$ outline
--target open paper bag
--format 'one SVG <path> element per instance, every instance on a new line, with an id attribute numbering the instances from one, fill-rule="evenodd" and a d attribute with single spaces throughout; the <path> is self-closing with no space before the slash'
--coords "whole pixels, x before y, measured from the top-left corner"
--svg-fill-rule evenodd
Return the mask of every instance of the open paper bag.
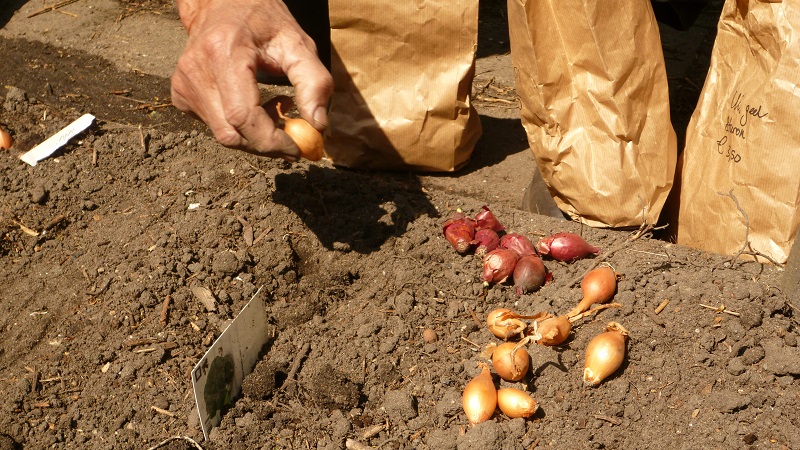
<path id="1" fill-rule="evenodd" d="M 332 98 L 325 144 L 326 151 L 335 164 L 354 168 L 432 171 L 453 171 L 467 162 L 481 133 L 479 117 L 470 101 L 477 40 L 478 1 L 472 0 L 409 2 L 396 2 L 357 0 L 330 0 L 332 72 L 336 86 Z"/>

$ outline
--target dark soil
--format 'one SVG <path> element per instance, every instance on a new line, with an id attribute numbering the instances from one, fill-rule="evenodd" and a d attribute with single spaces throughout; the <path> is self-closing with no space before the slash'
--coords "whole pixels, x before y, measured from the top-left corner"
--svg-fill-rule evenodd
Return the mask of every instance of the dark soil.
<path id="1" fill-rule="evenodd" d="M 440 176 L 343 170 L 324 162 L 290 164 L 225 150 L 211 139 L 203 126 L 168 107 L 168 79 L 124 69 L 90 53 L 5 34 L 0 35 L 1 127 L 13 132 L 17 145 L 0 154 L 0 413 L 0 449 L 196 449 L 190 438 L 204 449 L 345 448 L 407 449 L 800 448 L 800 355 L 794 306 L 777 287 L 778 269 L 678 246 L 646 236 L 631 241 L 629 232 L 599 230 L 519 210 L 518 180 L 505 181 L 525 137 L 512 112 L 479 103 L 487 133 L 472 162 L 462 173 Z M 623 275 L 613 301 L 622 304 L 576 323 L 571 339 L 558 348 L 531 345 L 532 373 L 520 383 L 496 382 L 529 390 L 541 406 L 534 418 L 511 420 L 498 413 L 492 420 L 470 427 L 461 408 L 461 391 L 478 370 L 482 347 L 497 340 L 483 325 L 488 311 L 504 306 L 524 314 L 568 311 L 582 297 L 577 280 L 598 258 L 567 264 L 545 260 L 554 280 L 537 292 L 518 297 L 510 285 L 483 286 L 479 258 L 457 254 L 443 237 L 441 225 L 457 208 L 472 216 L 487 204 L 509 230 L 536 239 L 558 231 L 574 231 L 605 250 L 601 257 Z M 208 441 L 203 441 L 189 373 L 215 339 L 260 287 L 266 303 L 271 337 L 261 359 Z M 582 386 L 583 361 L 586 344 L 612 320 L 630 330 L 626 359 L 619 371 L 595 389 Z M 52 157 L 31 168 L 16 157 L 88 110 L 97 116 L 96 124 Z M 714 37 L 706 36 L 692 70 L 674 79 L 672 96 L 676 131 L 686 122 L 703 81 L 703 63 Z M 119 16 L 153 15 L 177 21 L 165 2 L 119 3 Z M 495 34 L 486 57 L 503 53 L 502 2 L 486 20 Z M 198 285 L 212 290 L 218 310 L 208 313 L 191 291 Z M 15 2 L 16 18 L 42 6 Z M 286 91 L 282 86 L 265 86 L 265 96 Z M 71 20 L 69 15 L 52 12 L 47 20 Z M 435 330 L 437 340 L 423 340 L 425 329 Z M 485 188 L 486 177 L 498 184 Z"/>

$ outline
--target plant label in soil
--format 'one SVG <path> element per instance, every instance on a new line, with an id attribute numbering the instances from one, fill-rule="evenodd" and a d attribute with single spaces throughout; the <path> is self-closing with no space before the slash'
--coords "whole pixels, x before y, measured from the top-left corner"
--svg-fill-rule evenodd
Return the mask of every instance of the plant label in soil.
<path id="1" fill-rule="evenodd" d="M 43 142 L 24 154 L 20 156 L 20 159 L 32 166 L 36 166 L 38 162 L 48 157 L 74 137 L 83 131 L 91 125 L 95 118 L 92 114 L 85 114 Z"/>
<path id="2" fill-rule="evenodd" d="M 208 440 L 211 429 L 219 424 L 224 410 L 231 405 L 234 399 L 239 393 L 244 377 L 251 372 L 268 337 L 266 311 L 264 301 L 259 298 L 260 288 L 237 316 L 212 345 L 192 371 L 192 382 L 204 438 Z"/>

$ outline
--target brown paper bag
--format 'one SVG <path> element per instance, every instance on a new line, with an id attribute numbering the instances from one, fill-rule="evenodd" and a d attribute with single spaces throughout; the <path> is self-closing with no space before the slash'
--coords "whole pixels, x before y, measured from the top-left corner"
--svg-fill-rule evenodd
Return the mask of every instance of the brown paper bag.
<path id="1" fill-rule="evenodd" d="M 800 42 L 795 39 L 800 31 L 800 3 L 793 1 L 773 3 L 742 0 L 726 0 L 719 23 L 708 75 L 688 128 L 681 180 L 678 243 L 722 254 L 761 253 L 781 264 L 786 261 L 800 222 L 800 94 Z"/>
<path id="2" fill-rule="evenodd" d="M 568 0 L 549 2 L 530 0 L 508 0 L 511 53 L 516 77 L 516 87 L 522 105 L 521 117 L 540 172 L 559 208 L 573 219 L 592 226 L 605 227 L 625 227 L 656 223 L 673 182 L 677 151 L 676 137 L 670 122 L 667 80 L 657 24 L 649 0 L 616 0 L 612 1 Z"/>
<path id="3" fill-rule="evenodd" d="M 398 2 L 363 0 L 330 0 L 332 71 L 335 84 L 325 141 L 326 151 L 335 164 L 354 168 L 377 169 L 408 169 L 424 171 L 452 171 L 466 164 L 481 133 L 479 117 L 470 100 L 477 41 L 478 0 Z"/>

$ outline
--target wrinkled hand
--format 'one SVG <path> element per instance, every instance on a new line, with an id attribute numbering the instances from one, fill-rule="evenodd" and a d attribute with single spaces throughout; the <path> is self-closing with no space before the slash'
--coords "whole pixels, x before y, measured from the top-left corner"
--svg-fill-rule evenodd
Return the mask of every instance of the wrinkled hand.
<path id="1" fill-rule="evenodd" d="M 286 75 L 294 86 L 298 110 L 303 118 L 322 132 L 327 125 L 327 106 L 333 87 L 332 77 L 317 56 L 315 43 L 303 32 L 281 0 L 178 0 L 179 13 L 189 36 L 172 78 L 172 102 L 179 109 L 196 116 L 207 124 L 222 145 L 258 155 L 283 158 L 292 161 L 298 158 L 299 150 L 290 137 L 275 125 L 273 108 L 266 110 L 262 106 L 256 75 L 259 69 L 271 74 Z"/>

